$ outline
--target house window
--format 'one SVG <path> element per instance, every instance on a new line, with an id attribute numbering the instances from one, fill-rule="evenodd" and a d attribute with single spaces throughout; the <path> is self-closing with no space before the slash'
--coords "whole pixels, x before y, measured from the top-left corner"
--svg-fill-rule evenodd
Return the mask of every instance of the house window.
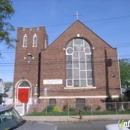
<path id="1" fill-rule="evenodd" d="M 27 35 L 25 34 L 23 38 L 23 47 L 27 47 Z"/>
<path id="2" fill-rule="evenodd" d="M 45 40 L 44 49 L 48 48 L 47 47 L 47 42 L 45 37 Z"/>
<path id="3" fill-rule="evenodd" d="M 49 101 L 49 105 L 54 106 L 56 105 L 56 99 L 50 99 Z"/>
<path id="4" fill-rule="evenodd" d="M 93 82 L 92 65 L 92 53 L 90 45 L 86 40 L 78 38 L 76 38 L 72 40 L 67 44 L 66 51 L 66 86 L 69 87 L 82 87 L 93 86 Z"/>
<path id="5" fill-rule="evenodd" d="M 33 37 L 33 47 L 37 47 L 37 36 L 36 33 Z"/>
<path id="6" fill-rule="evenodd" d="M 76 99 L 76 108 L 77 110 L 82 109 L 84 109 L 85 105 L 85 99 Z"/>

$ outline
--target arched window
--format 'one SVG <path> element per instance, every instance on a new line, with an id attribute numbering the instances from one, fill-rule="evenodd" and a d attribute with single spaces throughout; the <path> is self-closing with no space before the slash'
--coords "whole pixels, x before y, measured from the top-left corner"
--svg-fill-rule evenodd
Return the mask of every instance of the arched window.
<path id="1" fill-rule="evenodd" d="M 20 87 L 30 87 L 29 83 L 26 81 L 22 82 L 19 86 Z"/>
<path id="2" fill-rule="evenodd" d="M 92 67 L 92 51 L 90 45 L 86 40 L 78 38 L 76 38 L 72 40 L 67 44 L 66 51 L 66 86 L 69 87 L 82 87 L 93 86 L 93 82 Z"/>
<path id="3" fill-rule="evenodd" d="M 47 47 L 47 42 L 45 37 L 45 40 L 44 49 L 48 48 Z"/>
<path id="4" fill-rule="evenodd" d="M 33 47 L 37 47 L 37 36 L 38 35 L 34 34 L 33 39 Z"/>
<path id="5" fill-rule="evenodd" d="M 23 47 L 27 47 L 27 35 L 25 34 L 23 38 Z"/>

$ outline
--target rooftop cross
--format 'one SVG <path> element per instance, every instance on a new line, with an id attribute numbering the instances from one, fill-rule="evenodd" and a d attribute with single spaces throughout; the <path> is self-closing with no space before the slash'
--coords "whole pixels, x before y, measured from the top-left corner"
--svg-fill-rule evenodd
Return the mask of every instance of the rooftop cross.
<path id="1" fill-rule="evenodd" d="M 78 13 L 78 10 L 74 16 L 76 16 L 77 21 L 78 20 L 78 16 L 82 16 Z"/>

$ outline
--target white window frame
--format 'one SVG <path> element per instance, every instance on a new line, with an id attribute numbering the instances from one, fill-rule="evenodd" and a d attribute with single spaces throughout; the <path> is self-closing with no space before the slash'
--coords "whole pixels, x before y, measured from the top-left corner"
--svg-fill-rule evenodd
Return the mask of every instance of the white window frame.
<path id="1" fill-rule="evenodd" d="M 33 46 L 31 47 L 37 47 L 37 35 L 35 33 L 33 36 Z M 35 40 L 36 37 L 36 42 Z"/>
<path id="2" fill-rule="evenodd" d="M 93 83 L 93 76 L 92 74 L 92 78 L 87 77 L 87 71 L 90 71 L 93 73 L 93 69 L 91 67 L 91 70 L 89 69 L 87 69 L 87 62 L 86 55 L 91 55 L 92 57 L 92 51 L 91 47 L 89 48 L 85 46 L 85 40 L 84 39 L 80 39 L 83 41 L 83 45 L 82 46 L 84 47 L 83 51 L 75 51 L 74 48 L 75 47 L 74 42 L 75 39 L 73 39 L 72 42 L 72 47 L 68 46 L 67 48 L 66 46 L 66 56 L 72 55 L 72 68 L 71 67 L 72 71 L 72 79 L 67 79 L 67 76 L 66 79 L 66 87 L 75 87 L 77 86 L 74 86 L 74 80 L 79 80 L 79 86 L 78 87 L 83 87 L 83 86 L 81 86 L 81 80 L 86 80 L 86 86 L 84 86 L 85 87 L 93 87 L 93 85 L 88 85 L 88 80 L 92 80 Z M 76 68 L 79 70 L 79 77 L 78 78 L 74 78 L 74 69 L 77 69 L 75 68 L 74 67 L 74 63 L 73 63 L 75 58 L 76 59 L 78 59 L 79 63 L 79 67 Z M 85 65 L 84 63 L 85 67 L 83 70 L 80 68 L 81 63 L 80 65 L 80 60 L 81 56 L 80 58 L 80 52 L 84 52 L 85 58 Z M 86 78 L 81 78 L 81 74 L 80 76 L 81 71 L 85 71 L 86 75 Z M 74 52 L 70 54 L 67 53 L 67 50 L 70 48 L 74 49 L 73 50 L 73 51 Z M 91 49 L 90 53 L 85 53 L 85 50 L 86 48 Z M 78 57 L 76 58 L 73 56 L 73 53 L 75 52 L 79 53 L 78 54 Z M 70 86 L 68 85 L 68 81 L 71 80 L 72 80 L 72 85 Z M 67 68 L 67 63 L 66 65 L 66 70 L 70 68 Z M 92 66 L 92 60 L 91 62 L 91 66 Z M 67 74 L 67 71 L 66 72 Z"/>
<path id="3" fill-rule="evenodd" d="M 27 35 L 25 34 L 23 38 L 23 47 L 27 47 Z"/>
<path id="4" fill-rule="evenodd" d="M 47 42 L 45 37 L 45 40 L 44 49 L 48 48 L 47 47 Z"/>

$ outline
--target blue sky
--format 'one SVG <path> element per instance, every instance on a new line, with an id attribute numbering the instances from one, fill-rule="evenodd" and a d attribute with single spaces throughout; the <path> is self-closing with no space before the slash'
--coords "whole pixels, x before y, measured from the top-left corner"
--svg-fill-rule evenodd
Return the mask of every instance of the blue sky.
<path id="1" fill-rule="evenodd" d="M 105 41 L 113 47 L 117 48 L 119 56 L 119 58 L 129 58 L 130 60 L 130 52 L 129 54 L 130 46 L 130 0 L 12 0 L 13 6 L 15 10 L 16 11 L 14 15 L 9 21 L 14 27 L 15 27 L 16 31 L 12 32 L 11 33 L 11 37 L 17 38 L 17 32 L 17 27 L 21 26 L 24 27 L 38 27 L 42 25 L 44 25 L 48 34 L 49 38 L 49 44 L 50 44 L 64 31 L 73 23 L 76 21 L 76 17 L 73 15 L 78 11 L 81 15 L 78 19 Z M 7 49 L 7 48 L 4 43 L 0 43 L 0 51 L 2 52 L 3 58 L 4 59 L 0 59 L 0 78 L 2 78 L 4 82 L 11 81 L 13 82 L 14 69 L 15 55 L 15 49 Z"/>

